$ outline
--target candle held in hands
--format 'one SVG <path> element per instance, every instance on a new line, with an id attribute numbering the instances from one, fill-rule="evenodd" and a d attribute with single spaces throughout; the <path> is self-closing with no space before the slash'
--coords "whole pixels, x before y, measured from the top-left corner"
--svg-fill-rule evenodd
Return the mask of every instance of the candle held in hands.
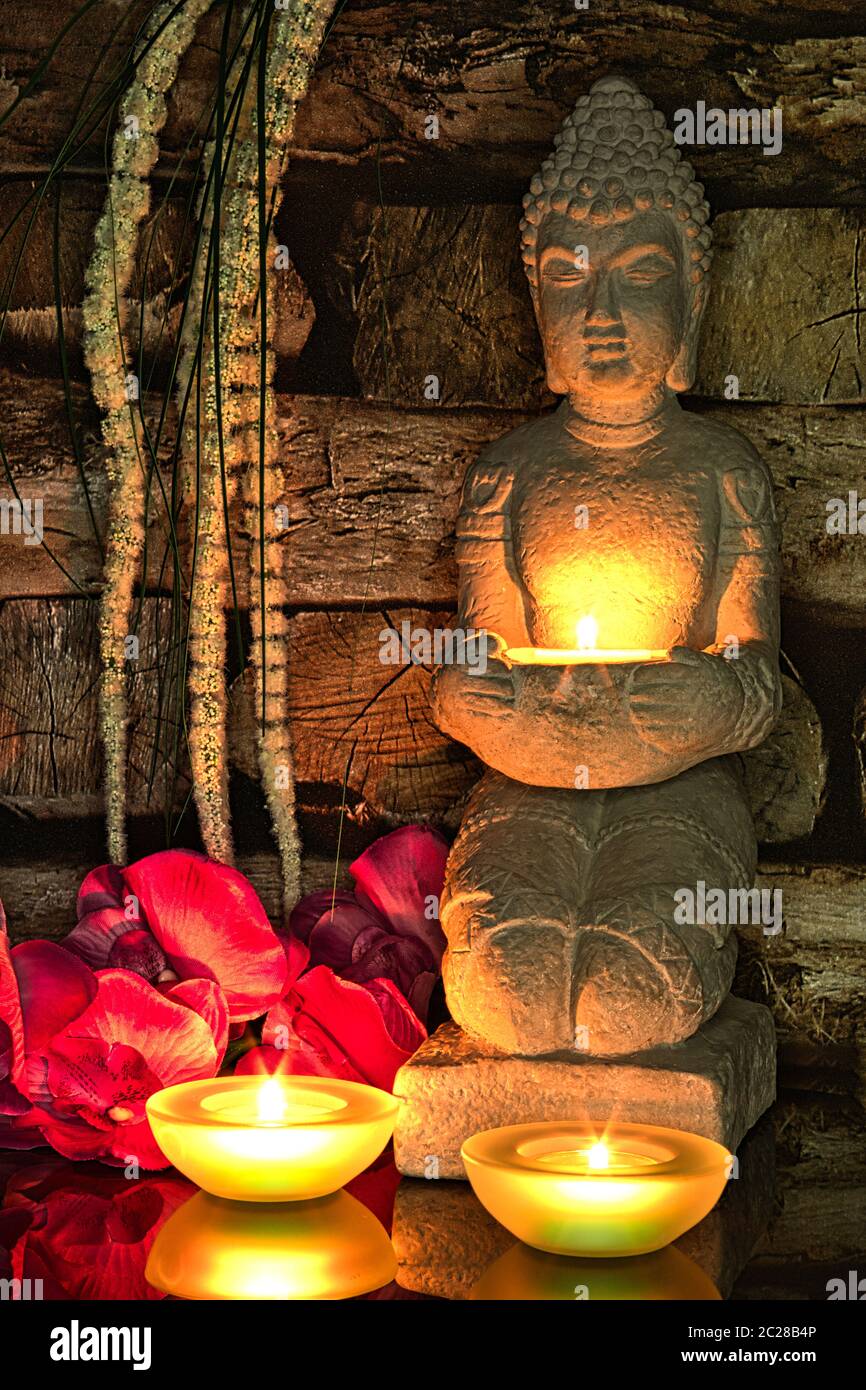
<path id="1" fill-rule="evenodd" d="M 668 649 L 605 649 L 597 647 L 598 633 L 598 623 L 592 615 L 585 615 L 576 623 L 576 648 L 508 647 L 503 655 L 510 664 L 520 666 L 535 665 L 550 666 L 595 665 L 599 666 L 632 663 L 654 663 L 668 660 L 670 655 Z"/>

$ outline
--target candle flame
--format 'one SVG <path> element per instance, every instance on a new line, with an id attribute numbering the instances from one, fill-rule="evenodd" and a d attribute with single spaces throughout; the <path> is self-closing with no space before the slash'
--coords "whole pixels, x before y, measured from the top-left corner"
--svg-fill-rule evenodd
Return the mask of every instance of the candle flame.
<path id="1" fill-rule="evenodd" d="M 272 1076 L 262 1083 L 258 1091 L 258 1117 L 260 1121 L 269 1122 L 279 1121 L 284 1118 L 287 1109 L 285 1095 L 278 1079 Z"/>
<path id="2" fill-rule="evenodd" d="M 593 1169 L 607 1169 L 609 1165 L 609 1156 L 607 1146 L 600 1140 L 587 1151 L 587 1162 L 589 1167 Z"/>
<path id="3" fill-rule="evenodd" d="M 592 615 L 586 615 L 577 622 L 576 627 L 577 646 L 579 651 L 588 651 L 597 649 L 598 623 Z"/>

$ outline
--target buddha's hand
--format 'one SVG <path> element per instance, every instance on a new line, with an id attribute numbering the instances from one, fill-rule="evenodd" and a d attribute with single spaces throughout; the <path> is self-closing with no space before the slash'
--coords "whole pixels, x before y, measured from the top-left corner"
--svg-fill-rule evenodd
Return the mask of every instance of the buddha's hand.
<path id="1" fill-rule="evenodd" d="M 501 717 L 513 711 L 516 697 L 514 670 L 500 657 L 505 644 L 493 634 L 486 634 L 484 651 L 474 651 L 472 659 L 440 667 L 435 674 L 432 695 L 433 712 L 437 723 L 443 730 L 464 741 L 469 741 L 465 720 L 477 717 Z"/>
<path id="2" fill-rule="evenodd" d="M 725 657 L 676 646 L 671 652 L 669 661 L 637 666 L 627 688 L 627 705 L 630 717 L 643 741 L 666 752 L 677 753 L 701 750 L 710 755 L 716 750 L 723 753 L 727 741 L 735 731 L 743 711 L 744 695 L 742 685 Z"/>

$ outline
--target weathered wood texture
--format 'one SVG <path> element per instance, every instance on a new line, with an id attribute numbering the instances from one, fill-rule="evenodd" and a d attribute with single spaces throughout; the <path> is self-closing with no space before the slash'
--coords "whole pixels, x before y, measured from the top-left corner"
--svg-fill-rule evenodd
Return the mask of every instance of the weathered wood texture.
<path id="1" fill-rule="evenodd" d="M 8 311 L 3 321 L 2 359 L 5 364 L 21 363 L 60 375 L 55 284 L 55 268 L 63 313 L 63 330 L 71 372 L 83 378 L 84 369 L 81 347 L 84 276 L 93 248 L 93 232 L 104 207 L 105 191 L 101 185 L 78 178 L 62 184 L 59 225 L 55 224 L 55 191 L 42 200 L 34 196 L 33 181 L 14 182 L 6 188 L 0 226 L 10 231 L 0 242 L 0 311 Z M 146 372 L 169 361 L 175 352 L 177 331 L 186 290 L 194 236 L 194 190 L 190 187 L 187 197 L 154 195 L 150 216 L 141 224 L 128 296 L 132 306 L 130 341 L 131 351 L 138 353 L 142 312 Z M 271 336 L 285 371 L 297 359 L 315 320 L 312 302 L 298 274 L 290 267 L 272 270 Z"/>
<path id="2" fill-rule="evenodd" d="M 430 666 L 410 661 L 385 664 L 387 630 L 434 633 L 453 626 L 453 613 L 396 608 L 363 613 L 300 613 L 291 619 L 289 716 L 299 781 L 345 788 L 377 815 L 396 822 L 427 818 L 453 823 L 461 801 L 479 775 L 479 765 L 465 748 L 442 735 L 433 723 L 429 702 Z M 102 765 L 98 726 L 96 605 L 90 601 L 29 601 L 8 602 L 0 608 L 0 805 L 21 815 L 53 819 L 100 814 Z M 773 843 L 809 834 L 821 799 L 824 773 L 819 720 L 807 697 L 792 681 L 785 680 L 785 711 L 777 734 L 744 760 L 759 833 Z M 138 660 L 130 661 L 130 814 L 159 811 L 172 791 L 178 805 L 190 789 L 185 761 L 181 758 L 176 786 L 166 775 L 164 756 L 155 752 L 157 710 L 164 709 L 159 748 L 164 749 L 177 715 L 164 690 L 160 704 L 159 668 L 165 668 L 172 635 L 167 601 L 147 600 L 141 614 Z M 252 683 L 242 678 L 232 689 L 229 752 L 235 768 L 258 783 Z"/>
<path id="3" fill-rule="evenodd" d="M 445 818 L 478 776 L 477 765 L 465 749 L 446 738 L 433 725 L 429 704 L 430 668 L 410 662 L 399 666 L 381 664 L 379 634 L 390 625 L 441 629 L 453 621 L 452 614 L 397 609 L 390 612 L 297 614 L 291 621 L 290 715 L 298 781 L 345 786 L 374 813 L 398 820 Z M 102 760 L 98 728 L 96 604 L 85 601 L 16 601 L 0 607 L 0 805 L 20 815 L 47 818 L 99 815 L 102 808 Z M 160 811 L 172 786 L 162 754 L 153 755 L 159 699 L 158 668 L 165 666 L 172 636 L 164 607 L 158 633 L 156 601 L 148 601 L 143 608 L 138 659 L 130 662 L 130 814 Z M 233 690 L 230 747 L 235 766 L 258 782 L 252 691 L 241 681 Z M 180 756 L 174 802 L 181 805 L 189 790 L 186 760 Z"/>
<path id="4" fill-rule="evenodd" d="M 98 728 L 98 641 L 96 604 L 84 600 L 76 602 L 46 601 L 6 604 L 0 610 L 0 802 L 26 814 L 57 814 L 64 805 L 72 816 L 101 813 L 102 753 Z M 151 599 L 144 604 L 136 631 L 139 643 L 139 658 L 129 661 L 129 716 L 130 812 L 142 809 L 148 804 L 148 787 L 153 780 L 153 805 L 162 806 L 166 795 L 164 761 L 153 756 L 160 699 L 156 652 L 165 652 L 170 642 L 168 605 Z"/>
<path id="5" fill-rule="evenodd" d="M 280 397 L 280 455 L 289 525 L 279 534 L 286 551 L 286 597 L 294 606 L 345 606 L 354 603 L 452 605 L 456 594 L 453 533 L 463 472 L 487 443 L 527 419 L 527 414 L 493 410 L 395 410 L 338 398 Z M 711 417 L 732 424 L 750 438 L 773 472 L 783 532 L 782 597 L 821 609 L 827 620 L 856 625 L 866 623 L 866 548 L 860 535 L 827 535 L 827 501 L 863 484 L 863 428 L 858 410 L 747 407 L 725 402 L 707 412 Z M 0 375 L 0 426 L 19 496 L 44 500 L 45 542 L 68 573 L 68 578 L 40 545 L 25 545 L 22 534 L 0 534 L 0 597 L 73 594 L 99 586 L 101 560 L 87 513 L 83 487 L 70 450 L 59 383 L 8 374 Z M 96 419 L 82 389 L 74 391 L 88 483 L 100 533 L 104 528 L 106 487 Z M 149 585 L 157 582 L 166 546 L 158 498 L 151 517 Z M 249 543 L 240 515 L 231 519 L 242 603 Z M 10 485 L 0 477 L 0 499 L 13 497 Z"/>
<path id="6" fill-rule="evenodd" d="M 826 1281 L 835 1271 L 813 1268 L 820 1263 L 860 1256 L 866 1247 L 866 1128 L 862 1108 L 850 1100 L 787 1094 L 777 1104 L 771 1113 L 776 1135 L 776 1209 L 767 1230 L 759 1242 L 745 1283 L 754 1288 L 761 1276 L 770 1284 L 787 1279 L 794 1287 L 785 1297 L 827 1299 Z"/>
<path id="7" fill-rule="evenodd" d="M 553 401 L 545 385 L 543 358 L 518 245 L 519 210 L 494 205 L 454 208 L 387 208 L 374 217 L 367 268 L 359 300 L 355 366 L 363 394 L 376 400 L 388 397 L 410 407 L 425 403 L 425 384 L 432 373 L 439 380 L 439 397 L 445 405 L 491 404 L 535 406 Z M 735 376 L 740 400 L 814 404 L 862 402 L 866 388 L 866 337 L 861 322 L 866 302 L 866 257 L 860 253 L 866 213 L 851 209 L 761 209 L 724 213 L 715 220 L 715 251 L 710 296 L 702 331 L 695 394 L 718 400 L 730 394 L 729 377 Z"/>
<path id="8" fill-rule="evenodd" d="M 0 286 L 4 287 L 1 303 L 10 310 L 29 309 L 55 304 L 55 255 L 63 306 L 79 306 L 83 298 L 85 270 L 92 246 L 93 232 L 105 202 L 105 187 L 81 178 L 66 180 L 61 184 L 59 225 L 55 224 L 57 190 L 40 199 L 34 180 L 8 183 L 3 193 L 2 227 L 10 229 L 0 244 Z M 148 299 L 184 283 L 183 260 L 191 252 L 194 209 L 187 210 L 187 198 L 161 195 L 153 199 L 153 210 L 139 228 L 138 247 L 128 295 L 134 300 Z"/>
<path id="9" fill-rule="evenodd" d="M 761 924 L 738 927 L 741 948 L 735 992 L 765 1001 L 773 1012 L 778 1032 L 781 1078 L 797 1077 L 799 1086 L 866 1100 L 866 867 L 859 865 L 775 864 L 768 861 L 761 866 L 757 884 L 766 890 L 780 890 L 784 927 L 781 935 L 766 935 Z"/>
<path id="10" fill-rule="evenodd" d="M 15 942 L 36 937 L 58 939 L 64 936 L 76 922 L 75 905 L 78 888 L 95 862 L 73 856 L 53 857 L 48 863 L 35 858 L 26 863 L 0 862 L 0 900 L 4 905 L 11 937 Z M 282 922 L 282 887 L 276 854 L 262 853 L 240 858 L 238 866 L 252 882 L 269 916 L 274 923 Z M 305 894 L 329 886 L 334 882 L 335 860 L 327 857 L 306 855 L 302 867 L 302 889 Z M 345 861 L 341 861 L 338 879 L 339 886 L 351 883 Z"/>
<path id="11" fill-rule="evenodd" d="M 483 189 L 483 196 L 515 197 L 540 162 L 558 125 L 594 79 L 612 70 L 632 76 L 667 115 L 699 98 L 724 108 L 781 104 L 786 125 L 783 152 L 769 159 L 754 147 L 705 147 L 694 152 L 701 176 L 717 206 L 862 201 L 864 156 L 860 129 L 866 100 L 863 53 L 866 16 L 862 2 L 765 6 L 754 1 L 672 6 L 640 0 L 619 0 L 585 11 L 518 0 L 506 9 L 496 0 L 464 0 L 457 20 L 451 0 L 372 3 L 358 0 L 344 7 L 325 46 L 311 89 L 299 112 L 293 164 L 301 175 L 306 165 L 351 166 L 374 188 L 378 167 L 395 191 L 415 190 L 424 179 L 455 201 L 464 201 L 466 188 Z M 40 92 L 21 106 L 0 137 L 0 168 L 40 169 L 65 136 L 85 78 L 102 50 L 97 82 L 104 82 L 122 58 L 122 45 L 109 43 L 112 7 L 99 6 L 69 35 Z M 204 20 L 172 93 L 163 146 L 168 165 L 186 147 L 213 89 L 221 12 L 218 8 Z M 4 53 L 10 86 L 22 86 L 78 1 L 61 0 L 49 8 L 18 4 L 4 20 Z M 97 128 L 78 160 L 101 166 L 103 134 Z M 425 137 L 426 114 L 439 115 L 438 139 Z M 126 37 L 142 7 L 131 4 Z"/>

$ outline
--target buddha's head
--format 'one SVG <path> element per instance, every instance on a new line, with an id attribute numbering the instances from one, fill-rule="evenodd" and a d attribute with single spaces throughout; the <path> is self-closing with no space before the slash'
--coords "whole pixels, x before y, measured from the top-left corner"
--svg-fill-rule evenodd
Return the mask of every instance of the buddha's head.
<path id="1" fill-rule="evenodd" d="M 575 408 L 589 419 L 637 418 L 654 408 L 666 391 L 685 391 L 693 382 L 699 326 L 705 302 L 711 251 L 709 209 L 691 166 L 683 160 L 663 117 L 627 78 L 608 77 L 596 82 L 554 139 L 555 150 L 531 181 L 521 222 L 523 256 L 546 357 L 548 385 L 556 394 L 568 394 Z"/>

